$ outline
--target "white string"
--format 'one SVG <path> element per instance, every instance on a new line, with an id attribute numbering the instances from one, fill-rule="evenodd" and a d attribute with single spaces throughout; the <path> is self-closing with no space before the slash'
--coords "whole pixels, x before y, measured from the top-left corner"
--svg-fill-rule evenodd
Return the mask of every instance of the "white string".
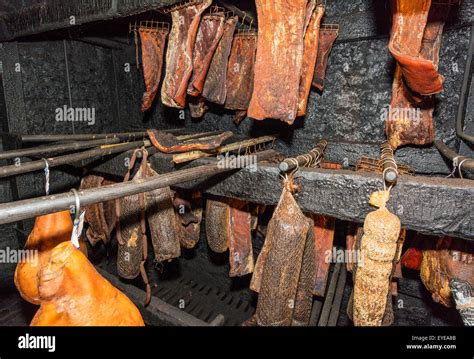
<path id="1" fill-rule="evenodd" d="M 451 173 L 447 176 L 445 177 L 447 178 L 451 178 L 455 176 L 456 169 L 458 168 L 458 158 L 461 156 L 455 156 L 457 157 L 453 158 L 452 165 L 453 163 L 453 169 Z M 462 179 L 462 175 L 461 173 L 461 177 Z M 464 161 L 465 160 L 461 161 L 464 162 Z"/>
<path id="2" fill-rule="evenodd" d="M 44 174 L 45 172 L 45 191 L 46 195 L 49 195 L 50 185 L 50 175 L 49 164 L 47 160 L 45 159 L 42 160 L 45 162 Z"/>

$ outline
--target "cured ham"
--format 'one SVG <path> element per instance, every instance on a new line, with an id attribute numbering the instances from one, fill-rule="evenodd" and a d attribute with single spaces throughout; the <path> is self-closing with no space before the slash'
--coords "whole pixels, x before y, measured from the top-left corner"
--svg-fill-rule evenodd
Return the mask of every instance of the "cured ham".
<path id="1" fill-rule="evenodd" d="M 144 326 L 144 322 L 137 308 L 124 294 L 114 287 L 96 271 L 94 267 L 83 254 L 68 241 L 58 244 L 52 251 L 47 263 L 38 274 L 38 289 L 41 305 L 31 322 L 31 326 Z"/>
<path id="2" fill-rule="evenodd" d="M 381 326 L 386 315 L 387 307 L 391 305 L 391 281 L 399 245 L 398 241 L 401 229 L 399 218 L 390 212 L 386 207 L 390 192 L 382 191 L 371 195 L 370 204 L 380 208 L 368 214 L 364 222 L 364 233 L 360 242 L 360 248 L 363 265 L 358 265 L 356 270 L 353 294 L 353 321 L 355 326 Z"/>
<path id="3" fill-rule="evenodd" d="M 193 50 L 202 13 L 211 5 L 212 0 L 202 0 L 191 5 L 179 6 L 175 9 L 171 11 L 172 23 L 172 27 L 170 32 L 169 41 L 166 57 L 166 69 L 165 76 L 161 92 L 162 101 L 164 105 L 177 108 L 185 108 L 186 94 L 193 67 Z"/>
<path id="4" fill-rule="evenodd" d="M 328 62 L 329 57 L 334 43 L 338 36 L 339 29 L 337 25 L 321 25 L 319 33 L 318 50 L 317 57 L 312 84 L 315 88 L 322 92 L 324 89 L 324 84 Z"/>
<path id="5" fill-rule="evenodd" d="M 164 153 L 177 153 L 195 150 L 212 150 L 217 148 L 226 140 L 233 136 L 233 133 L 229 131 L 223 133 L 219 135 L 213 136 L 202 140 L 198 139 L 191 141 L 181 141 L 176 138 L 176 136 L 166 132 L 161 132 L 153 129 L 147 131 L 150 140 L 157 149 Z"/>
<path id="6" fill-rule="evenodd" d="M 85 221 L 89 226 L 86 232 L 86 236 L 91 245 L 94 246 L 99 242 L 108 243 L 112 232 L 115 227 L 116 218 L 115 215 L 115 206 L 114 201 L 105 201 L 85 206 Z M 109 181 L 100 176 L 88 175 L 81 180 L 80 190 L 94 188 L 98 188 L 104 185 L 114 184 L 114 182 Z"/>
<path id="7" fill-rule="evenodd" d="M 386 126 L 387 137 L 392 148 L 396 149 L 400 146 L 409 144 L 422 145 L 433 143 L 435 132 L 433 122 L 433 115 L 435 104 L 433 94 L 441 92 L 443 87 L 443 78 L 437 71 L 443 28 L 449 9 L 447 4 L 433 3 L 429 0 L 418 1 L 394 0 L 394 23 L 389 44 L 389 49 L 397 61 L 392 92 L 392 99 Z"/>
<path id="8" fill-rule="evenodd" d="M 291 184 L 286 182 L 285 187 L 269 224 L 264 245 L 258 257 L 250 289 L 259 292 L 258 302 L 254 320 L 257 326 L 275 326 L 308 325 L 314 281 L 313 223 L 301 211 L 291 193 Z"/>
<path id="9" fill-rule="evenodd" d="M 151 107 L 156 96 L 161 78 L 165 45 L 168 33 L 168 29 L 162 28 L 154 28 L 140 27 L 139 32 L 141 41 L 143 69 L 146 91 L 143 95 L 141 110 L 143 113 Z"/>
<path id="10" fill-rule="evenodd" d="M 320 23 L 325 10 L 324 6 L 316 6 L 316 10 L 311 15 L 304 39 L 304 53 L 299 90 L 298 107 L 297 116 L 304 116 L 306 113 L 307 104 L 315 69 L 319 44 Z"/>
<path id="11" fill-rule="evenodd" d="M 254 264 L 252 244 L 251 227 L 252 215 L 249 209 L 248 203 L 238 200 L 232 199 L 230 202 L 230 224 L 229 247 L 230 277 L 240 277 L 253 272 L 254 268 Z"/>
<path id="12" fill-rule="evenodd" d="M 430 241 L 435 243 L 431 248 L 425 248 L 423 251 L 423 258 L 421 266 L 420 275 L 423 283 L 428 290 L 432 293 L 432 297 L 435 302 L 442 304 L 447 307 L 451 307 L 455 305 L 449 282 L 453 280 L 465 281 L 473 285 L 474 281 L 474 263 L 473 259 L 474 251 L 474 247 L 470 242 L 459 240 L 454 241 L 450 236 L 437 239 L 432 237 Z"/>
<path id="13" fill-rule="evenodd" d="M 328 251 L 332 251 L 335 229 L 335 219 L 327 216 L 312 214 L 312 218 L 314 222 L 314 243 L 315 265 L 313 295 L 324 296 L 327 282 L 330 264 L 326 259 Z"/>
<path id="14" fill-rule="evenodd" d="M 248 108 L 253 90 L 254 72 L 255 61 L 257 41 L 257 34 L 253 32 L 235 34 L 233 41 L 227 69 L 227 77 L 226 81 L 227 95 L 225 103 L 225 108 L 232 110 L 242 110 L 246 112 Z"/>
<path id="15" fill-rule="evenodd" d="M 299 86 L 303 61 L 305 24 L 307 0 L 284 1 L 262 0 L 256 0 L 258 20 L 258 36 L 255 68 L 254 87 L 248 111 L 248 116 L 257 120 L 262 120 L 268 118 L 278 119 L 291 125 L 296 118 L 298 103 Z"/>
<path id="16" fill-rule="evenodd" d="M 222 105 L 225 103 L 227 93 L 226 82 L 227 66 L 232 44 L 233 36 L 237 22 L 238 17 L 230 17 L 225 20 L 224 31 L 209 68 L 202 95 L 206 99 L 211 102 Z"/>
<path id="17" fill-rule="evenodd" d="M 33 304 L 40 304 L 40 299 L 38 291 L 37 275 L 39 271 L 47 262 L 51 252 L 55 246 L 62 242 L 70 241 L 73 227 L 71 216 L 69 211 L 63 211 L 55 213 L 37 217 L 32 231 L 27 240 L 25 246 L 25 250 L 36 250 L 38 254 L 36 259 L 34 258 L 18 263 L 14 276 L 14 282 L 22 298 Z"/>
<path id="18" fill-rule="evenodd" d="M 194 48 L 193 63 L 193 73 L 187 91 L 189 95 L 196 96 L 202 92 L 206 76 L 217 47 L 224 32 L 224 27 L 225 17 L 223 13 L 219 13 L 217 14 L 211 14 L 203 16 L 199 28 Z"/>

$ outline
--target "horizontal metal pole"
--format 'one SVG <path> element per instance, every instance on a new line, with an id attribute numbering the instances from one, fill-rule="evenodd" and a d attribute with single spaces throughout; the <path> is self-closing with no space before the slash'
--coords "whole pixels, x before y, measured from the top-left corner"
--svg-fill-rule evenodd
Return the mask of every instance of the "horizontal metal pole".
<path id="1" fill-rule="evenodd" d="M 28 148 L 12 150 L 0 152 L 0 160 L 3 160 L 21 157 L 34 156 L 38 157 L 48 155 L 54 153 L 70 151 L 74 151 L 91 148 L 107 144 L 116 144 L 122 141 L 118 138 L 112 138 L 110 139 L 102 139 L 90 141 L 86 141 L 70 142 L 51 145 L 43 146 L 39 146 Z"/>
<path id="2" fill-rule="evenodd" d="M 238 170 L 233 168 L 219 168 L 216 161 L 212 163 L 197 167 L 177 171 L 137 181 L 120 183 L 87 190 L 78 191 L 78 194 L 81 206 L 102 202 L 166 187 L 185 182 L 204 178 L 208 178 L 220 173 L 231 172 Z M 0 205 L 0 224 L 10 223 L 46 214 L 68 209 L 75 205 L 75 195 L 71 192 L 59 194 L 1 204 Z M 275 156 L 275 151 L 269 150 L 255 154 L 258 160 L 264 160 Z"/>
<path id="3" fill-rule="evenodd" d="M 111 145 L 111 147 L 99 147 L 87 151 L 49 158 L 46 159 L 50 168 L 73 163 L 83 160 L 91 160 L 117 153 L 125 152 L 131 149 L 138 148 L 142 146 L 150 146 L 150 141 L 134 141 L 136 142 L 131 142 L 120 144 Z M 0 167 L 0 178 L 12 176 L 42 170 L 45 168 L 46 164 L 44 160 L 36 160 L 38 161 L 25 162 L 24 164 L 12 165 Z"/>
<path id="4" fill-rule="evenodd" d="M 66 135 L 68 134 L 56 135 L 19 135 L 20 140 L 24 143 L 39 142 L 47 142 L 66 141 L 64 140 L 73 141 L 82 141 L 102 139 L 107 139 L 118 138 L 124 140 L 142 139 L 147 137 L 147 132 L 131 132 L 129 133 L 120 133 L 98 134 L 74 134 Z"/>

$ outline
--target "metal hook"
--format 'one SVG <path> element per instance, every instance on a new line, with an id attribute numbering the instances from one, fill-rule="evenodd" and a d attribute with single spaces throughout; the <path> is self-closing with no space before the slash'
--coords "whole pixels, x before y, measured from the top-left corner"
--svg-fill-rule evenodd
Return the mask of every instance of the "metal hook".
<path id="1" fill-rule="evenodd" d="M 75 198 L 75 220 L 77 220 L 79 219 L 80 211 L 80 199 L 77 190 L 73 188 L 71 191 L 74 194 Z"/>

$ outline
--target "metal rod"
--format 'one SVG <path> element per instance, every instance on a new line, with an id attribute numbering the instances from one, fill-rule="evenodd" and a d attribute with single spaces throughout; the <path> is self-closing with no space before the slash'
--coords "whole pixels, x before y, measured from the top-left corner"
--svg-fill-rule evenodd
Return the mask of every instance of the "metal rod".
<path id="1" fill-rule="evenodd" d="M 468 170 L 470 171 L 474 171 L 474 159 L 458 154 L 458 153 L 451 149 L 440 140 L 435 140 L 434 143 L 435 146 L 439 151 L 442 155 L 451 161 L 454 161 L 456 158 L 459 165 L 462 161 L 462 169 Z"/>
<path id="2" fill-rule="evenodd" d="M 176 184 L 190 181 L 198 179 L 208 178 L 220 173 L 230 172 L 240 170 L 233 168 L 218 168 L 217 162 L 193 168 L 186 169 L 135 181 L 121 183 L 84 190 L 77 192 L 82 206 L 98 203 L 171 186 Z M 46 214 L 53 213 L 63 210 L 69 209 L 76 204 L 75 195 L 71 192 L 64 193 L 0 204 L 0 224 L 10 223 Z M 272 150 L 268 150 L 256 154 L 258 160 L 264 160 L 275 156 L 276 152 Z"/>
<path id="3" fill-rule="evenodd" d="M 136 141 L 127 143 L 110 145 L 103 146 L 86 151 L 67 155 L 49 158 L 46 159 L 50 168 L 73 163 L 83 160 L 95 159 L 117 153 L 119 153 L 143 146 L 149 146 L 152 144 L 148 141 Z M 42 170 L 45 168 L 45 160 L 38 160 L 16 165 L 12 165 L 0 167 L 0 178 Z"/>
<path id="4" fill-rule="evenodd" d="M 345 266 L 342 266 L 340 270 L 339 277 L 336 288 L 333 301 L 330 315 L 328 321 L 327 326 L 337 326 L 337 322 L 339 317 L 340 308 L 342 303 L 346 280 L 346 276 L 347 274 Z"/>
<path id="5" fill-rule="evenodd" d="M 112 138 L 110 139 L 104 139 L 89 141 L 85 141 L 71 142 L 58 144 L 21 149 L 0 152 L 0 160 L 3 160 L 21 157 L 32 156 L 43 156 L 54 153 L 61 152 L 73 151 L 91 148 L 107 144 L 116 144 L 122 141 L 118 138 Z"/>
<path id="6" fill-rule="evenodd" d="M 316 147 L 306 154 L 297 156 L 296 158 L 288 158 L 283 161 L 279 164 L 279 168 L 281 172 L 287 172 L 294 169 L 298 167 L 303 167 L 316 162 L 322 159 L 325 150 L 327 145 L 327 140 L 321 140 Z"/>
<path id="7" fill-rule="evenodd" d="M 318 323 L 318 326 L 327 326 L 333 301 L 340 270 L 341 270 L 343 264 L 339 262 L 335 264 L 334 270 L 332 274 L 329 286 L 326 294 L 325 299 Z"/>
<path id="8" fill-rule="evenodd" d="M 105 139 L 118 138 L 124 140 L 130 140 L 147 138 L 147 132 L 128 132 L 124 133 L 95 134 L 76 134 L 48 135 L 18 135 L 18 137 L 21 141 L 25 143 L 32 142 L 52 142 L 69 140 L 78 141 L 83 141 L 101 139 Z M 182 129 L 172 129 L 168 130 L 163 130 L 163 132 L 176 133 L 183 131 Z"/>
<path id="9" fill-rule="evenodd" d="M 380 145 L 380 160 L 382 164 L 383 170 L 383 176 L 386 183 L 391 184 L 395 184 L 397 180 L 398 176 L 398 167 L 396 162 L 395 162 L 393 150 L 387 141 Z"/>
<path id="10" fill-rule="evenodd" d="M 219 0 L 219 3 L 225 8 L 230 11 L 234 12 L 234 14 L 238 16 L 241 20 L 252 26 L 257 27 L 257 21 L 253 15 L 253 14 L 245 12 L 241 10 L 237 7 L 234 5 L 230 4 L 225 1 L 221 0 Z"/>

